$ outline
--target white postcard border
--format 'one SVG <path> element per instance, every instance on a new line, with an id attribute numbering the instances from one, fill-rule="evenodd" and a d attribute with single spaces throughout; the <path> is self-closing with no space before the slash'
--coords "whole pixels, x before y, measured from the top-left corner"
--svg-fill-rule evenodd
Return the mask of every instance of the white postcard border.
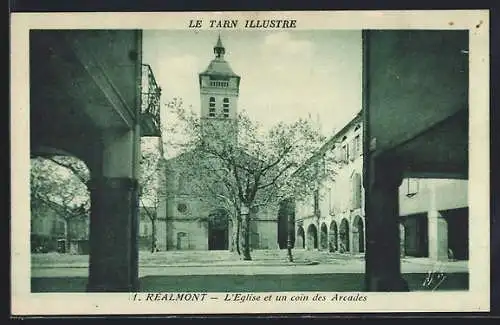
<path id="1" fill-rule="evenodd" d="M 489 14 L 486 10 L 434 10 L 430 11 L 358 11 L 256 12 L 96 13 L 15 13 L 11 15 L 11 159 L 12 163 L 11 184 L 12 201 L 11 216 L 11 313 L 15 315 L 98 314 L 154 314 L 271 313 L 399 312 L 488 311 L 490 294 L 489 197 Z M 133 302 L 131 294 L 101 294 L 30 293 L 29 212 L 29 102 L 28 35 L 30 29 L 163 29 L 168 30 L 187 29 L 189 19 L 293 19 L 297 20 L 296 30 L 331 29 L 468 29 L 470 33 L 470 92 L 469 201 L 470 227 L 469 292 L 361 293 L 368 298 L 365 302 L 336 303 L 312 301 L 292 303 L 288 302 L 224 302 L 208 299 L 203 302 Z M 279 292 L 272 295 L 296 296 L 300 293 L 287 293 Z M 264 297 L 270 293 L 254 293 Z M 331 297 L 334 293 L 320 293 Z M 225 294 L 211 294 L 219 297 Z"/>

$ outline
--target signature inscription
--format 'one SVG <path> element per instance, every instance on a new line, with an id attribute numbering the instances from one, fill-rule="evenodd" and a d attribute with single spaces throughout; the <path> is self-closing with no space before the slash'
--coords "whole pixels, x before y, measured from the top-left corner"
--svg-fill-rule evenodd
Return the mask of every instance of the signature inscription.
<path id="1" fill-rule="evenodd" d="M 429 290 L 434 291 L 445 281 L 448 276 L 446 272 L 443 270 L 443 266 L 440 264 L 438 264 L 433 267 L 433 269 L 428 272 L 422 284 L 424 288 Z"/>

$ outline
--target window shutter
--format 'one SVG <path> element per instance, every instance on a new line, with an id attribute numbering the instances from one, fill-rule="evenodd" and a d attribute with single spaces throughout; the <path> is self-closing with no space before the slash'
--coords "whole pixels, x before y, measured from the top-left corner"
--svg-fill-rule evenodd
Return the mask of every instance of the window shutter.
<path id="1" fill-rule="evenodd" d="M 357 143 L 357 154 L 358 156 L 362 155 L 363 151 L 363 145 L 361 139 L 362 139 L 361 135 L 358 135 L 356 139 Z"/>
<path id="2" fill-rule="evenodd" d="M 349 160 L 353 161 L 355 157 L 356 153 L 355 141 L 353 138 L 350 142 L 349 146 L 350 150 L 349 155 Z"/>
<path id="3" fill-rule="evenodd" d="M 350 200 L 349 202 L 351 211 L 352 210 L 354 210 L 355 198 L 355 175 L 353 175 L 351 176 L 350 189 Z"/>
<path id="4" fill-rule="evenodd" d="M 355 188 L 354 190 L 355 192 L 355 208 L 361 208 L 361 177 L 359 173 L 355 174 L 354 184 Z"/>
<path id="5" fill-rule="evenodd" d="M 342 150 L 341 146 L 337 146 L 333 149 L 333 153 L 335 161 L 336 162 L 341 162 L 342 158 Z"/>

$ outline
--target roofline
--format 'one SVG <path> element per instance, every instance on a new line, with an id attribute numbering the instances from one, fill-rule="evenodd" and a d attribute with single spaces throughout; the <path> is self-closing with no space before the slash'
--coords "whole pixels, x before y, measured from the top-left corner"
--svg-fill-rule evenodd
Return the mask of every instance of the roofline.
<path id="1" fill-rule="evenodd" d="M 311 164 L 316 161 L 317 158 L 325 153 L 326 151 L 335 147 L 336 140 L 346 133 L 353 125 L 359 122 L 362 118 L 363 114 L 362 108 L 341 130 L 337 132 L 324 144 L 295 171 L 292 175 L 295 175 L 301 172 L 305 168 Z M 332 147 L 332 143 L 334 144 Z"/>
<path id="2" fill-rule="evenodd" d="M 203 71 L 205 72 L 200 72 L 198 73 L 199 77 L 204 76 L 211 76 L 215 75 L 216 76 L 224 76 L 236 78 L 240 79 L 242 78 L 238 75 L 234 73 L 233 74 L 215 73 L 210 73 Z"/>
<path id="3" fill-rule="evenodd" d="M 353 125 L 359 122 L 360 119 L 361 121 L 363 110 L 360 110 L 342 129 L 334 134 L 327 142 L 328 143 L 323 146 L 325 146 L 332 141 L 340 137 L 346 133 L 350 128 Z"/>

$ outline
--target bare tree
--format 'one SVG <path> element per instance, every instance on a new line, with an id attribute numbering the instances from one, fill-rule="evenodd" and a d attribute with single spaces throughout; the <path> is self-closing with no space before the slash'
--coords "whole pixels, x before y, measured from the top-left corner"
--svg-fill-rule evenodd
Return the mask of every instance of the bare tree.
<path id="1" fill-rule="evenodd" d="M 192 177 L 202 184 L 194 186 L 203 189 L 202 193 L 209 193 L 216 198 L 223 198 L 234 206 L 236 221 L 242 220 L 243 252 L 243 259 L 250 260 L 250 224 L 258 207 L 276 204 L 285 199 L 310 193 L 310 188 L 316 188 L 320 178 L 331 174 L 319 173 L 317 160 L 307 166 L 307 162 L 314 156 L 325 140 L 311 119 L 299 119 L 291 124 L 282 122 L 266 130 L 248 117 L 245 112 L 240 113 L 236 120 L 201 119 L 192 112 L 184 110 L 178 101 L 173 101 L 170 105 L 180 123 L 170 131 L 184 134 L 180 138 L 186 139 L 182 145 L 183 150 L 197 151 L 196 159 L 190 159 L 184 168 L 189 173 L 199 173 L 198 177 Z"/>
<path id="2" fill-rule="evenodd" d="M 156 252 L 158 250 L 157 243 L 157 231 L 158 213 L 161 201 L 165 199 L 166 187 L 164 166 L 165 162 L 163 154 L 161 138 L 156 138 L 159 145 L 158 147 L 144 147 L 142 150 L 142 154 L 140 162 L 141 171 L 140 176 L 140 205 L 142 209 L 146 214 L 151 224 L 151 236 L 150 249 L 152 253 Z"/>
<path id="3" fill-rule="evenodd" d="M 78 220 L 82 221 L 89 216 L 90 206 L 90 198 L 88 190 L 88 184 L 90 176 L 87 168 L 83 162 L 75 158 L 66 156 L 54 156 L 47 158 L 35 158 L 31 159 L 30 177 L 30 199 L 32 218 L 41 213 L 43 209 L 48 208 L 61 218 L 65 223 L 65 232 L 66 251 L 68 251 L 73 236 L 79 236 L 72 228 L 74 220 Z"/>

